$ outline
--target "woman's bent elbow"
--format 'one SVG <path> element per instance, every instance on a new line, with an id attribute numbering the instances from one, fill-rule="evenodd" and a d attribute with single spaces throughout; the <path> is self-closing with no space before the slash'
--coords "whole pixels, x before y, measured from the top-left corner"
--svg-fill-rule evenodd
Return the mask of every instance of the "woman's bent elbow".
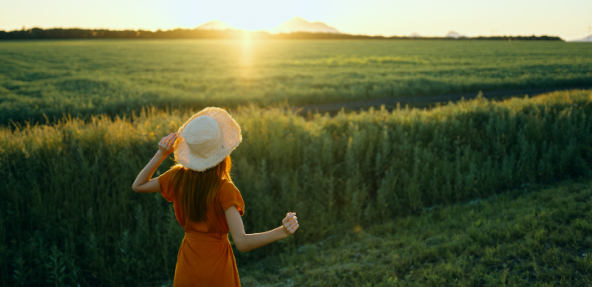
<path id="1" fill-rule="evenodd" d="M 236 248 L 241 252 L 246 252 L 249 250 L 247 250 L 241 245 L 235 243 Z"/>
<path id="2" fill-rule="evenodd" d="M 246 252 L 250 250 L 251 249 L 248 249 L 244 246 L 242 242 L 238 242 L 234 241 L 234 244 L 237 249 L 241 252 Z"/>

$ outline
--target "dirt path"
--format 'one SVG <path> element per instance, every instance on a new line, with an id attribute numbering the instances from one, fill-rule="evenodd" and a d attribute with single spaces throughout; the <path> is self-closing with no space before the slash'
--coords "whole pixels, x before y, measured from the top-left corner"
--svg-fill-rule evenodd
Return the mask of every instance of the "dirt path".
<path id="1" fill-rule="evenodd" d="M 388 109 L 394 109 L 398 102 L 403 108 L 406 104 L 437 103 L 446 103 L 452 101 L 454 102 L 463 99 L 472 99 L 477 97 L 478 93 L 475 92 L 471 93 L 425 96 L 388 98 L 375 100 L 356 101 L 350 102 L 337 103 L 314 105 L 309 105 L 296 108 L 301 109 L 300 114 L 305 114 L 310 111 L 314 113 L 316 111 L 323 113 L 327 112 L 332 113 L 337 112 L 343 108 L 346 110 L 355 110 L 366 109 L 372 107 L 379 108 L 382 104 Z M 583 87 L 555 88 L 523 89 L 519 90 L 491 91 L 483 91 L 483 97 L 491 99 L 494 98 L 509 96 L 522 96 L 526 95 L 533 96 L 550 92 L 577 89 L 590 89 L 592 86 L 585 86 Z"/>

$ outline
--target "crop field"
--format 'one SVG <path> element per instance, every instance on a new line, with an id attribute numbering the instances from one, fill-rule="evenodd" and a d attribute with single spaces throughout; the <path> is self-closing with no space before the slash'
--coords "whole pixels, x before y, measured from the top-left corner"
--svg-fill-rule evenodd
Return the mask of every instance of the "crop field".
<path id="1" fill-rule="evenodd" d="M 293 285 L 395 286 L 399 284 L 469 286 L 536 283 L 541 286 L 562 284 L 581 286 L 589 283 L 592 229 L 589 225 L 590 191 L 586 180 L 592 175 L 592 90 L 577 90 L 547 94 L 533 98 L 515 98 L 499 102 L 479 98 L 425 110 L 412 109 L 380 110 L 301 117 L 284 108 L 243 107 L 230 111 L 242 128 L 243 142 L 233 153 L 233 177 L 245 201 L 244 227 L 249 234 L 276 228 L 287 211 L 297 211 L 301 229 L 292 237 L 246 253 L 234 250 L 244 286 L 268 284 Z M 156 151 L 160 137 L 176 129 L 190 116 L 191 110 L 150 108 L 130 117 L 89 116 L 85 118 L 67 117 L 50 124 L 0 127 L 0 281 L 2 285 L 160 286 L 171 281 L 183 232 L 175 221 L 172 206 L 158 194 L 135 194 L 131 189 L 132 180 Z M 575 179 L 585 183 L 539 188 L 534 186 L 551 185 Z M 163 173 L 173 162 L 168 159 L 156 173 Z"/>
<path id="2" fill-rule="evenodd" d="M 64 113 L 74 115 L 129 115 L 145 106 L 198 109 L 207 106 L 219 106 L 233 108 L 251 103 L 260 106 L 279 104 L 302 105 L 358 100 L 471 92 L 476 93 L 480 90 L 500 90 L 551 87 L 574 87 L 590 85 L 592 81 L 592 50 L 588 44 L 559 42 L 437 41 L 286 40 L 244 40 L 92 40 L 48 41 L 0 41 L 0 125 L 28 120 L 43 123 L 61 118 Z"/>

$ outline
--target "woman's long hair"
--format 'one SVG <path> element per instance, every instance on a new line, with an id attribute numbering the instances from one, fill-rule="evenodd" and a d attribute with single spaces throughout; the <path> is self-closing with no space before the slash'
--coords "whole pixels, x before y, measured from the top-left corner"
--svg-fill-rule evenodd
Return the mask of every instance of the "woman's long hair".
<path id="1" fill-rule="evenodd" d="M 186 168 L 179 164 L 172 167 L 170 185 L 173 189 L 175 197 L 179 199 L 180 203 L 181 213 L 192 222 L 199 222 L 207 220 L 207 208 L 215 197 L 221 185 L 223 179 L 232 182 L 230 174 L 230 170 L 232 165 L 230 155 L 229 155 L 216 166 L 201 172 L 196 171 Z"/>

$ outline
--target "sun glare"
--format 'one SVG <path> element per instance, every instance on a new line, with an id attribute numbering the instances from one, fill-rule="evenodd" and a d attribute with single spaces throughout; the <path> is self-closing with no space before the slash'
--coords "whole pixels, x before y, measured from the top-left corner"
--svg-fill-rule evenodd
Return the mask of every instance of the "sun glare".
<path id="1" fill-rule="evenodd" d="M 244 78 L 248 77 L 250 73 L 252 68 L 253 54 L 253 41 L 251 33 L 247 31 L 244 31 L 240 44 L 241 54 L 240 58 L 241 68 L 242 72 L 241 73 L 242 77 Z"/>
<path id="2" fill-rule="evenodd" d="M 247 45 L 251 43 L 252 39 L 251 33 L 248 31 L 244 31 L 242 35 L 242 39 L 243 45 Z"/>
<path id="3" fill-rule="evenodd" d="M 239 1 L 235 0 L 222 0 L 220 1 L 209 1 L 201 3 L 198 10 L 198 15 L 186 15 L 192 19 L 201 18 L 207 22 L 206 19 L 211 20 L 218 20 L 240 29 L 255 31 L 268 29 L 273 27 L 296 16 L 306 17 L 310 18 L 310 12 L 305 13 L 311 9 L 304 9 L 301 2 L 292 0 L 288 1 L 264 0 Z"/>

